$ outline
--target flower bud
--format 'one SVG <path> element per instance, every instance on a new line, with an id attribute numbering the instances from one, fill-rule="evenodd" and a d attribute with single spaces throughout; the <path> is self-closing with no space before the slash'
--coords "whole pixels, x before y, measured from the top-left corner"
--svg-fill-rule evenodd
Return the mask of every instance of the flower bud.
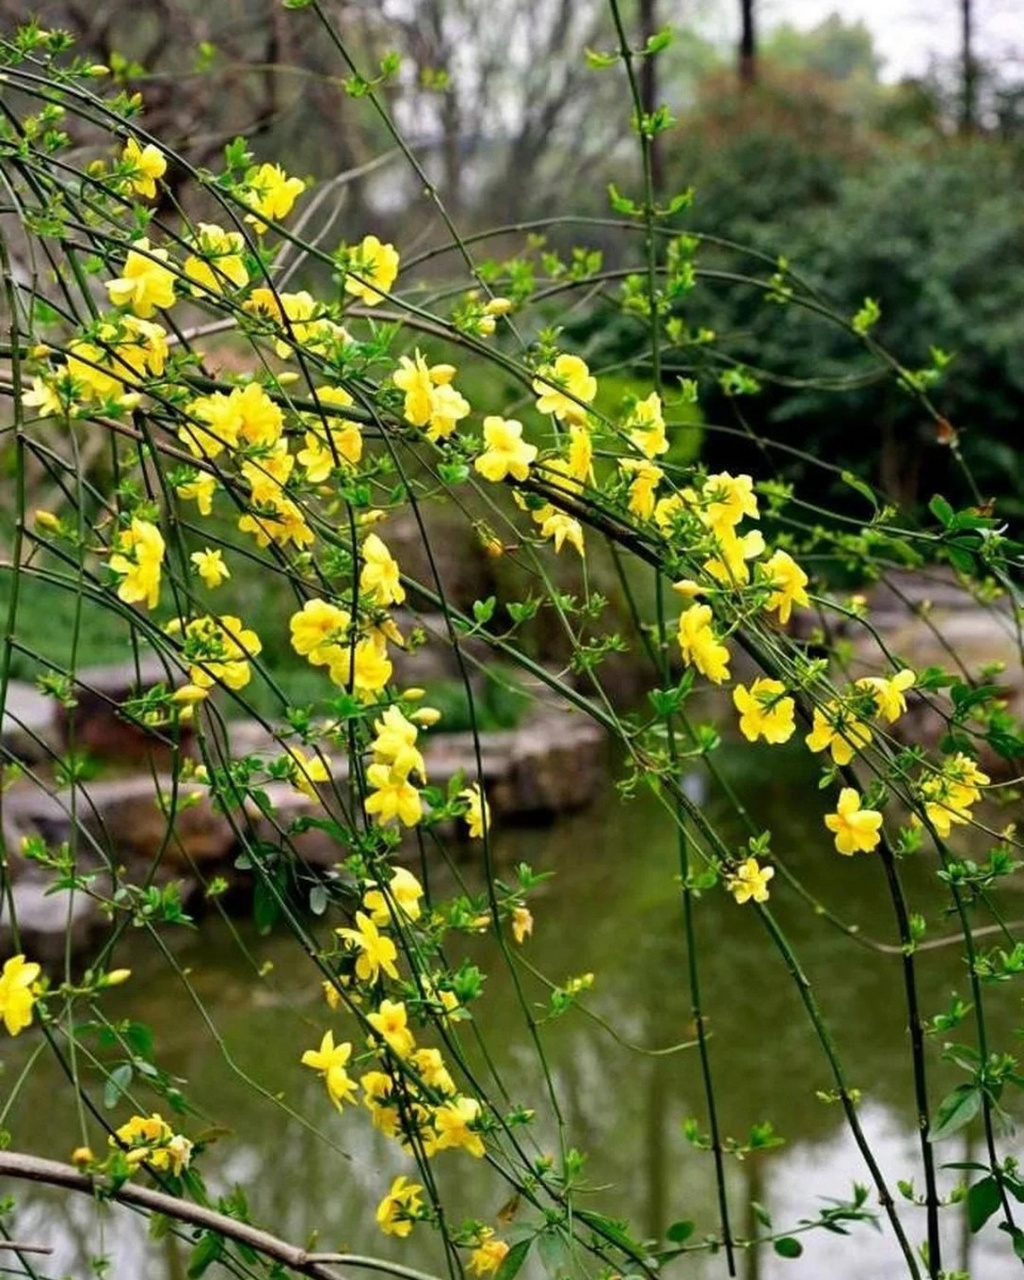
<path id="1" fill-rule="evenodd" d="M 422 727 L 430 727 L 438 723 L 442 717 L 442 713 L 437 709 L 428 707 L 424 707 L 413 713 L 409 718 L 416 724 Z"/>

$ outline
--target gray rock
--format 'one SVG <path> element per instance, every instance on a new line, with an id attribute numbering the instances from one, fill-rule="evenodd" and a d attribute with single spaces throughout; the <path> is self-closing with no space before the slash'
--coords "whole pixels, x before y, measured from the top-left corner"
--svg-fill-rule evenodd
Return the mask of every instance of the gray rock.
<path id="1" fill-rule="evenodd" d="M 14 759 L 27 763 L 35 763 L 49 758 L 60 749 L 60 737 L 55 723 L 54 700 L 40 692 L 29 682 L 13 680 L 8 683 L 0 727 L 0 743 L 4 759 Z"/>
<path id="2" fill-rule="evenodd" d="M 105 924 L 97 903 L 83 891 L 71 894 L 67 891 L 49 892 L 47 884 L 36 880 L 22 880 L 10 890 L 14 905 L 14 919 L 17 925 L 17 943 L 10 916 L 10 904 L 6 896 L 0 902 L 0 947 L 9 955 L 16 945 L 25 954 L 45 967 L 57 966 L 63 959 L 68 945 L 74 954 L 86 947 Z"/>

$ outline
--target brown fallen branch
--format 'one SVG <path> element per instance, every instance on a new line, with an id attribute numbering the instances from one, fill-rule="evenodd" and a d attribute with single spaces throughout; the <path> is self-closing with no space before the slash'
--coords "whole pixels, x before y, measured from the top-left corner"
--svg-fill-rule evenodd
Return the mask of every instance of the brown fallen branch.
<path id="1" fill-rule="evenodd" d="M 304 1250 L 255 1227 L 208 1208 L 171 1195 L 127 1182 L 114 1189 L 103 1180 L 81 1173 L 69 1165 L 20 1153 L 4 1151 L 0 1153 L 0 1175 L 43 1184 L 90 1195 L 99 1195 L 111 1201 L 133 1206 L 212 1232 L 253 1250 L 312 1280 L 339 1280 L 339 1273 L 332 1268 L 346 1264 L 388 1273 L 404 1280 L 438 1280 L 431 1275 L 385 1260 L 351 1254 L 334 1254 Z M 48 1246 L 21 1246 L 5 1241 L 0 1248 L 37 1252 L 51 1252 Z"/>

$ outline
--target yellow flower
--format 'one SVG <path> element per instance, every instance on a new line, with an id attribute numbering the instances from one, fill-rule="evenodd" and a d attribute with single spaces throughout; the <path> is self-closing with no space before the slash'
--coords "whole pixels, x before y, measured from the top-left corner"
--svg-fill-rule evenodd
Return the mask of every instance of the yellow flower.
<path id="1" fill-rule="evenodd" d="M 574 355 L 562 354 L 557 357 L 553 364 L 541 367 L 532 383 L 533 390 L 538 396 L 536 406 L 539 412 L 553 415 L 560 420 L 582 424 L 586 418 L 586 406 L 593 401 L 597 388 L 597 383 L 582 358 Z"/>
<path id="2" fill-rule="evenodd" d="M 24 955 L 16 955 L 6 961 L 0 974 L 0 1015 L 9 1034 L 15 1036 L 31 1025 L 34 1007 L 38 993 L 38 982 L 41 971 L 39 963 L 27 962 Z"/>
<path id="3" fill-rule="evenodd" d="M 469 1127 L 479 1121 L 480 1105 L 476 1099 L 460 1096 L 438 1107 L 433 1114 L 433 1122 L 437 1135 L 436 1150 L 463 1148 L 476 1158 L 482 1158 L 486 1151 L 479 1133 Z"/>
<path id="4" fill-rule="evenodd" d="M 654 391 L 644 400 L 638 402 L 634 407 L 626 424 L 626 428 L 630 429 L 629 440 L 646 458 L 651 459 L 667 451 L 668 446 L 660 396 Z"/>
<path id="5" fill-rule="evenodd" d="M 373 638 L 365 638 L 357 642 L 353 653 L 349 646 L 334 646 L 330 652 L 329 673 L 332 682 L 341 687 L 351 686 L 359 695 L 370 695 L 383 689 L 391 678 L 393 667 L 384 647 Z"/>
<path id="6" fill-rule="evenodd" d="M 816 707 L 813 714 L 812 729 L 805 739 L 806 744 L 813 753 L 829 749 L 836 765 L 843 766 L 849 763 L 857 751 L 870 743 L 872 736 L 870 728 L 834 700 L 823 710 Z"/>
<path id="7" fill-rule="evenodd" d="M 707 477 L 702 490 L 702 497 L 705 504 L 701 513 L 701 520 L 720 537 L 734 530 L 736 525 L 746 516 L 758 518 L 758 507 L 751 477 L 747 475 L 733 476 L 726 472 Z"/>
<path id="8" fill-rule="evenodd" d="M 582 558 L 585 554 L 583 529 L 580 521 L 550 506 L 544 509 L 547 513 L 541 524 L 540 532 L 542 536 L 553 540 L 556 553 L 560 552 L 565 542 L 569 542 Z"/>
<path id="9" fill-rule="evenodd" d="M 532 935 L 534 921 L 531 913 L 526 906 L 518 906 L 513 909 L 512 920 L 512 930 L 516 943 L 521 945 L 527 937 Z"/>
<path id="10" fill-rule="evenodd" d="M 389 1102 L 394 1092 L 394 1083 L 391 1077 L 384 1072 L 373 1071 L 365 1074 L 360 1078 L 360 1084 L 364 1091 L 363 1103 L 370 1112 L 373 1125 L 387 1137 L 395 1137 L 399 1130 L 400 1113 L 397 1106 Z"/>
<path id="11" fill-rule="evenodd" d="M 478 1276 L 490 1275 L 498 1270 L 510 1250 L 506 1241 L 493 1238 L 494 1234 L 490 1228 L 484 1228 L 480 1233 L 478 1247 L 471 1253 L 468 1270 Z"/>
<path id="12" fill-rule="evenodd" d="M 761 867 L 755 857 L 748 857 L 727 880 L 727 887 L 733 895 L 736 902 L 741 905 L 751 900 L 757 903 L 764 903 L 769 897 L 768 882 L 774 877 L 775 871 L 771 866 Z"/>
<path id="13" fill-rule="evenodd" d="M 721 583 L 734 586 L 747 584 L 750 576 L 746 562 L 762 554 L 765 548 L 765 542 L 760 530 L 753 530 L 741 536 L 736 535 L 730 528 L 724 526 L 716 532 L 719 555 L 705 562 L 702 569 Z"/>
<path id="14" fill-rule="evenodd" d="M 219 391 L 207 396 L 198 398 L 186 404 L 184 411 L 190 420 L 178 429 L 178 436 L 194 456 L 209 459 L 215 458 L 226 448 L 235 448 L 238 443 L 241 417 L 237 401 Z"/>
<path id="15" fill-rule="evenodd" d="M 372 595 L 373 603 L 385 607 L 392 604 L 399 604 L 404 601 L 406 593 L 401 583 L 399 566 L 390 553 L 386 545 L 378 535 L 372 533 L 367 536 L 362 546 L 363 567 L 360 576 L 360 591 Z"/>
<path id="16" fill-rule="evenodd" d="M 65 416 L 70 406 L 65 398 L 44 378 L 35 375 L 32 380 L 30 389 L 23 394 L 22 401 L 25 407 L 38 409 L 38 417 Z"/>
<path id="17" fill-rule="evenodd" d="M 391 939 L 381 935 L 373 921 L 361 911 L 356 913 L 356 928 L 339 928 L 334 931 L 338 936 L 358 949 L 359 955 L 356 964 L 356 977 L 365 982 L 375 982 L 381 970 L 395 981 L 399 976 L 394 962 L 397 957 L 397 950 Z"/>
<path id="18" fill-rule="evenodd" d="M 317 1071 L 323 1076 L 329 1097 L 338 1110 L 342 1109 L 344 1103 L 355 1103 L 356 1082 L 349 1077 L 346 1068 L 353 1048 L 348 1041 L 335 1046 L 332 1031 L 327 1031 L 324 1035 L 318 1050 L 307 1050 L 302 1054 L 301 1063 Z"/>
<path id="19" fill-rule="evenodd" d="M 375 235 L 367 235 L 356 248 L 350 251 L 344 285 L 345 291 L 360 299 L 368 306 L 374 306 L 383 301 L 397 278 L 399 267 L 399 255 L 391 243 L 384 244 Z"/>
<path id="20" fill-rule="evenodd" d="M 734 704 L 741 714 L 739 728 L 748 741 L 755 742 L 762 735 L 767 743 L 777 744 L 787 742 L 795 730 L 794 714 L 795 704 L 792 697 L 785 696 L 785 686 L 777 680 L 759 677 L 748 690 L 744 685 L 738 685 L 733 692 Z"/>
<path id="21" fill-rule="evenodd" d="M 697 604 L 692 606 L 679 616 L 677 637 L 684 661 L 692 664 L 713 683 L 719 684 L 728 680 L 730 655 L 726 646 L 718 641 L 712 626 L 712 611 L 710 606 Z"/>
<path id="22" fill-rule="evenodd" d="M 256 632 L 245 628 L 238 616 L 222 615 L 216 618 L 206 615 L 186 623 L 183 656 L 190 662 L 189 675 L 190 682 L 202 689 L 210 689 L 214 683 L 220 683 L 236 692 L 248 684 L 251 677 L 250 659 L 261 652 L 262 646 Z"/>
<path id="23" fill-rule="evenodd" d="M 296 460 L 306 471 L 306 479 L 311 483 L 319 484 L 326 480 L 335 468 L 346 463 L 357 465 L 362 456 L 363 439 L 358 423 L 332 415 L 319 422 L 310 418 L 310 428 L 304 435 L 305 448 L 297 453 Z M 320 404 L 334 408 L 343 408 L 353 404 L 352 397 L 341 387 L 323 387 L 316 390 L 316 399 Z"/>
<path id="24" fill-rule="evenodd" d="M 459 792 L 459 798 L 467 802 L 465 817 L 471 838 L 483 838 L 486 831 L 489 831 L 491 824 L 490 810 L 479 783 L 473 783 Z"/>
<path id="25" fill-rule="evenodd" d="M 229 397 L 230 404 L 238 416 L 237 440 L 255 446 L 269 448 L 277 444 L 282 435 L 284 427 L 284 417 L 281 409 L 258 383 L 252 382 L 243 387 L 233 389 Z"/>
<path id="26" fill-rule="evenodd" d="M 274 350 L 281 359 L 289 359 L 293 353 L 292 342 L 310 351 L 321 353 L 337 345 L 347 345 L 351 340 L 346 330 L 331 319 L 325 307 L 304 290 L 294 293 L 278 293 L 267 287 L 254 288 L 242 308 L 251 314 L 267 317 L 282 329 L 282 336 L 275 339 Z"/>
<path id="27" fill-rule="evenodd" d="M 133 192 L 150 200 L 156 196 L 156 180 L 162 177 L 166 171 L 167 165 L 165 157 L 155 145 L 147 144 L 141 149 L 136 139 L 130 137 L 122 152 L 122 161 L 133 168 L 133 172 L 128 176 Z"/>
<path id="28" fill-rule="evenodd" d="M 393 774 L 400 777 L 408 777 L 410 773 L 417 773 L 421 779 L 426 780 L 426 772 L 422 755 L 416 747 L 418 728 L 404 716 L 399 707 L 393 705 L 385 710 L 381 719 L 373 723 L 377 735 L 371 744 L 375 762 L 389 766 Z"/>
<path id="29" fill-rule="evenodd" d="M 135 1115 L 125 1124 L 119 1127 L 109 1139 L 110 1145 L 122 1150 L 129 1165 L 133 1170 L 145 1162 L 158 1171 L 174 1173 L 178 1177 L 191 1159 L 192 1143 L 182 1135 L 176 1134 L 157 1112 L 147 1117 Z"/>
<path id="30" fill-rule="evenodd" d="M 195 295 L 206 293 L 221 294 L 228 285 L 240 290 L 248 283 L 249 275 L 244 261 L 245 237 L 239 232 L 228 231 L 216 224 L 199 223 L 195 243 L 196 253 L 187 257 L 183 265 L 183 273 L 191 282 L 191 292 Z"/>
<path id="31" fill-rule="evenodd" d="M 374 790 L 365 800 L 364 807 L 367 814 L 375 817 L 380 825 L 386 825 L 398 819 L 405 826 L 412 827 L 421 821 L 423 815 L 422 804 L 418 791 L 408 780 L 407 776 L 396 772 L 385 763 L 370 764 L 367 770 L 367 781 Z"/>
<path id="32" fill-rule="evenodd" d="M 290 631 L 292 647 L 299 656 L 307 656 L 312 665 L 328 665 L 331 660 L 330 649 L 348 644 L 348 633 L 352 616 L 345 610 L 317 597 L 305 602 L 302 610 L 292 615 L 290 622 Z"/>
<path id="33" fill-rule="evenodd" d="M 878 677 L 863 677 L 856 682 L 857 686 L 870 692 L 875 700 L 877 713 L 885 717 L 888 723 L 893 724 L 906 710 L 905 692 L 916 683 L 916 675 L 912 670 L 903 668 L 890 678 Z"/>
<path id="34" fill-rule="evenodd" d="M 393 1181 L 390 1191 L 378 1204 L 375 1215 L 378 1226 L 386 1234 L 403 1238 L 408 1237 L 412 1230 L 414 1223 L 421 1214 L 423 1206 L 420 1194 L 423 1190 L 422 1186 L 411 1182 L 404 1176 L 399 1176 Z"/>
<path id="35" fill-rule="evenodd" d="M 175 302 L 175 273 L 162 264 L 168 260 L 168 251 L 151 247 L 148 238 L 143 237 L 133 242 L 132 247 L 127 256 L 122 276 L 108 282 L 106 286 L 111 302 L 115 306 L 127 308 L 143 319 L 151 317 L 157 307 L 170 307 Z"/>
<path id="36" fill-rule="evenodd" d="M 656 502 L 655 490 L 664 476 L 662 469 L 645 460 L 625 459 L 618 464 L 626 474 L 633 476 L 629 489 L 628 511 L 644 521 L 653 517 Z"/>
<path id="37" fill-rule="evenodd" d="M 520 422 L 494 415 L 488 415 L 483 422 L 485 449 L 475 460 L 474 467 L 486 479 L 493 482 L 500 482 L 510 475 L 521 482 L 527 478 L 530 465 L 535 459 L 538 452 L 537 447 L 522 440 L 523 427 Z"/>
<path id="38" fill-rule="evenodd" d="M 432 408 L 432 395 L 434 384 L 432 372 L 421 353 L 416 349 L 413 359 L 402 355 L 399 360 L 399 367 L 393 375 L 393 381 L 396 387 L 405 393 L 403 416 L 410 425 L 421 427 L 426 426 L 430 419 Z"/>
<path id="39" fill-rule="evenodd" d="M 209 589 L 215 589 L 231 576 L 230 572 L 219 550 L 205 548 L 202 552 L 191 553 L 190 560 L 196 566 L 198 574 Z"/>
<path id="40" fill-rule="evenodd" d="M 426 428 L 427 437 L 434 442 L 447 438 L 454 432 L 459 421 L 466 417 L 471 411 L 468 401 L 453 387 L 446 382 L 431 389 L 430 396 L 430 413 Z"/>
<path id="41" fill-rule="evenodd" d="M 940 771 L 924 779 L 918 787 L 929 820 L 940 837 L 947 838 L 953 825 L 967 824 L 971 817 L 970 810 L 981 798 L 980 788 L 990 782 L 990 777 L 979 769 L 974 761 L 961 753 L 957 753 L 944 762 Z"/>
<path id="42" fill-rule="evenodd" d="M 855 789 L 846 787 L 841 790 L 836 812 L 825 816 L 825 826 L 835 834 L 835 846 L 838 852 L 845 855 L 851 855 L 858 851 L 871 851 L 879 845 L 882 815 L 873 809 L 860 809 L 861 797 Z"/>
<path id="43" fill-rule="evenodd" d="M 114 572 L 124 576 L 117 592 L 119 598 L 128 604 L 145 601 L 147 609 L 155 608 L 159 599 L 162 563 L 165 549 L 164 540 L 158 528 L 149 522 L 133 518 L 129 529 L 119 534 L 115 553 L 110 557 L 109 565 Z"/>
<path id="44" fill-rule="evenodd" d="M 368 890 L 363 896 L 363 905 L 377 926 L 386 927 L 392 923 L 392 903 L 407 920 L 413 921 L 419 918 L 421 913 L 420 900 L 423 895 L 423 889 L 417 878 L 406 868 L 400 867 L 395 870 L 388 883 L 387 894 L 376 888 Z"/>
<path id="45" fill-rule="evenodd" d="M 593 445 L 589 429 L 574 424 L 570 428 L 570 442 L 567 462 L 569 475 L 582 483 L 594 484 L 593 459 Z"/>
<path id="46" fill-rule="evenodd" d="M 367 1022 L 383 1039 L 393 1053 L 400 1058 L 408 1058 L 415 1050 L 415 1040 L 407 1025 L 408 1017 L 405 1002 L 384 999 L 381 1003 L 377 1012 L 367 1014 Z"/>
<path id="47" fill-rule="evenodd" d="M 125 389 L 123 383 L 109 371 L 107 365 L 108 353 L 93 343 L 78 340 L 71 343 L 68 348 L 67 371 L 83 394 L 83 398 L 99 400 L 118 399 L 124 395 Z"/>
<path id="48" fill-rule="evenodd" d="M 774 588 L 764 607 L 769 612 L 777 611 L 780 624 L 785 625 L 789 621 L 793 604 L 808 608 L 810 601 L 805 589 L 809 578 L 796 562 L 785 551 L 777 550 L 761 566 L 765 580 Z"/>
<path id="49" fill-rule="evenodd" d="M 321 799 L 316 790 L 316 785 L 330 782 L 332 760 L 317 753 L 308 758 L 300 748 L 289 748 L 289 754 L 293 762 L 291 781 L 293 786 L 314 801 Z"/>
<path id="50" fill-rule="evenodd" d="M 295 201 L 304 190 L 306 184 L 300 179 L 287 176 L 279 165 L 266 163 L 250 171 L 246 176 L 245 185 L 241 193 L 247 204 L 255 213 L 246 214 L 245 219 L 253 225 L 257 233 L 263 233 L 267 228 L 263 219 L 281 221 L 290 213 Z"/>

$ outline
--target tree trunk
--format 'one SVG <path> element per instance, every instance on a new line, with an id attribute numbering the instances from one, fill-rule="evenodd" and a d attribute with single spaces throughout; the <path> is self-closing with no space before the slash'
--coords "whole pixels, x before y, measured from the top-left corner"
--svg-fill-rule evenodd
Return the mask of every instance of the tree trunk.
<path id="1" fill-rule="evenodd" d="M 748 86 L 756 83 L 758 76 L 755 16 L 755 0 L 740 0 L 741 14 L 741 33 L 739 51 L 739 76 L 741 85 Z M 969 0 L 963 1 L 969 4 Z"/>
<path id="2" fill-rule="evenodd" d="M 974 27 L 973 0 L 961 0 L 961 50 L 962 72 L 962 94 L 960 128 L 961 133 L 966 134 L 973 132 L 976 124 L 977 70 L 973 48 Z"/>

